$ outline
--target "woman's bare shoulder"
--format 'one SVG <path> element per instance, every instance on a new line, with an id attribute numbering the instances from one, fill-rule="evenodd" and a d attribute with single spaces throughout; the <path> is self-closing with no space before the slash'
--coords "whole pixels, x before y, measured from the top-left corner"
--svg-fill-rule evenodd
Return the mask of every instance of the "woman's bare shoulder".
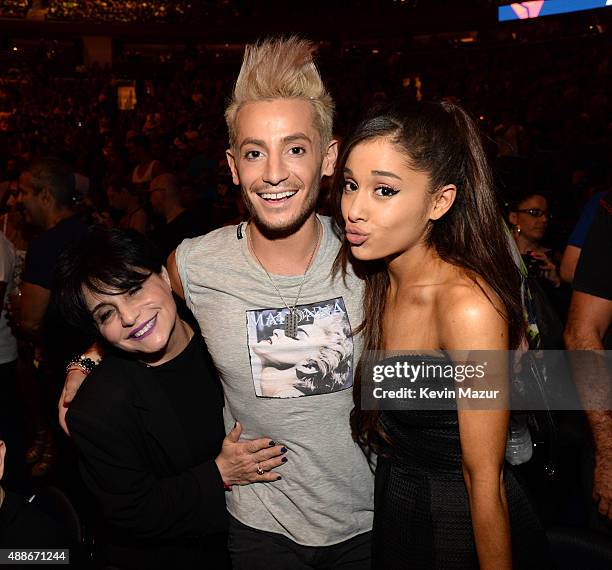
<path id="1" fill-rule="evenodd" d="M 449 280 L 439 291 L 436 299 L 438 326 L 442 341 L 446 348 L 504 348 L 507 341 L 507 326 L 504 316 L 504 309 L 500 299 L 484 279 L 458 270 L 454 278 Z"/>

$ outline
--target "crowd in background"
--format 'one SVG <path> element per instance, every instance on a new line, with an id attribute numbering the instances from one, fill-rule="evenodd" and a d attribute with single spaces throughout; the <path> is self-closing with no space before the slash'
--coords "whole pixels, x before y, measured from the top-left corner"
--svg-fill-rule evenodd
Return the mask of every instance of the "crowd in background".
<path id="1" fill-rule="evenodd" d="M 180 1 L 167 2 L 163 0 L 128 1 L 112 0 L 107 0 L 103 2 L 91 1 L 78 2 L 71 0 L 49 0 L 46 18 L 50 20 L 73 21 L 110 22 L 128 23 L 133 22 L 170 22 L 178 20 L 184 20 L 188 17 L 192 7 L 192 2 Z"/>
<path id="2" fill-rule="evenodd" d="M 0 17 L 11 18 L 24 18 L 30 8 L 31 2 L 30 0 L 3 0 L 0 4 Z"/>
<path id="3" fill-rule="evenodd" d="M 562 248 L 579 211 L 592 194 L 608 185 L 606 168 L 610 155 L 610 62 L 602 50 L 603 38 L 593 37 L 550 43 L 500 46 L 497 50 L 468 49 L 425 53 L 421 55 L 343 51 L 322 54 L 323 71 L 337 105 L 336 132 L 342 137 L 372 103 L 402 94 L 416 98 L 455 97 L 478 118 L 499 174 L 500 201 L 505 202 L 528 189 L 547 195 L 554 217 L 547 236 L 556 248 Z M 230 186 L 225 160 L 226 134 L 222 111 L 235 71 L 232 65 L 209 66 L 189 60 L 171 76 L 135 83 L 137 104 L 134 110 L 118 110 L 116 77 L 109 70 L 96 70 L 74 77 L 59 78 L 39 69 L 22 71 L 15 77 L 0 82 L 1 178 L 9 181 L 33 158 L 55 154 L 69 161 L 78 173 L 90 180 L 88 197 L 97 208 L 107 208 L 105 196 L 109 180 L 124 176 L 132 166 L 126 143 L 127 132 L 140 133 L 147 141 L 152 157 L 163 162 L 165 170 L 177 174 L 186 194 L 200 201 L 210 202 L 225 213 L 216 213 L 210 223 L 217 225 L 236 216 L 236 192 Z"/>
<path id="4" fill-rule="evenodd" d="M 3 0 L 0 4 L 0 17 L 9 18 L 25 18 L 31 8 L 37 8 L 45 10 L 45 18 L 49 20 L 68 22 L 73 21 L 87 21 L 96 23 L 107 22 L 119 23 L 150 22 L 163 23 L 177 21 L 184 21 L 190 16 L 193 4 L 187 1 L 142 0 L 134 1 L 110 0 L 101 1 L 91 0 L 80 1 L 70 0 L 46 0 L 35 2 L 28 0 Z"/>
<path id="5" fill-rule="evenodd" d="M 269 0 L 264 3 L 254 3 L 247 0 L 234 0 L 230 2 L 222 0 L 200 0 L 196 3 L 185 0 L 174 0 L 170 2 L 163 0 L 6 0 L 0 0 L 0 17 L 15 18 L 25 18 L 31 8 L 43 9 L 47 20 L 68 22 L 75 21 L 84 21 L 96 23 L 153 23 L 188 22 L 195 16 L 211 17 L 240 16 L 246 18 L 257 17 L 269 11 L 280 8 L 287 13 L 299 12 L 303 9 L 298 4 L 294 7 L 276 0 Z M 387 13 L 394 10 L 396 14 L 405 13 L 416 5 L 419 1 L 377 0 L 355 0 L 351 3 L 354 9 L 377 13 Z M 344 7 L 344 2 L 327 0 L 314 0 L 323 8 Z M 445 8 L 452 4 L 452 0 L 437 0 L 436 7 Z M 497 0 L 480 0 L 483 7 Z"/>

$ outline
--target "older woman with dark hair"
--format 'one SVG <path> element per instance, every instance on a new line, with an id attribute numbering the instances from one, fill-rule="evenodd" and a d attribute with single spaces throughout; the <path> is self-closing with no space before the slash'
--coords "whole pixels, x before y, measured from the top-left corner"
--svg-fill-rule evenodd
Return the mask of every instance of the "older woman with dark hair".
<path id="1" fill-rule="evenodd" d="M 203 340 L 178 316 L 167 273 L 151 243 L 136 232 L 96 230 L 62 258 L 57 271 L 58 291 L 56 300 L 64 317 L 85 332 L 96 332 L 106 347 L 103 361 L 97 366 L 91 361 L 80 364 L 93 368 L 68 411 L 67 422 L 80 456 L 80 468 L 85 484 L 98 499 L 107 523 L 105 557 L 107 563 L 120 568 L 226 568 L 225 531 L 227 524 L 224 492 L 229 486 L 276 480 L 280 475 L 271 471 L 282 463 L 282 448 L 267 438 L 238 443 L 241 428 L 238 424 L 224 439 L 222 390 L 210 366 Z"/>

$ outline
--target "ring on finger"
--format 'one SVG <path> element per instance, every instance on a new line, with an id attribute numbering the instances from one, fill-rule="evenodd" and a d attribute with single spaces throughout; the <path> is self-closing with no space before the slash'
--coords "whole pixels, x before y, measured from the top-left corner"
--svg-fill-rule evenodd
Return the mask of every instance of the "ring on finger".
<path id="1" fill-rule="evenodd" d="M 258 475 L 263 475 L 265 472 L 261 467 L 259 463 L 257 463 L 256 466 L 256 471 Z"/>

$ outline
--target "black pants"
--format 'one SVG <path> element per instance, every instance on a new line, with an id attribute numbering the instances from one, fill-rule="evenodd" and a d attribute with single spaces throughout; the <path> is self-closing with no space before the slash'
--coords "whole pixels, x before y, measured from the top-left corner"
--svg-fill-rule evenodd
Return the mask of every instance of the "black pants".
<path id="1" fill-rule="evenodd" d="M 371 532 L 367 532 L 335 545 L 320 547 L 303 546 L 298 544 L 281 534 L 263 531 L 249 527 L 230 516 L 229 548 L 234 570 L 310 570 L 314 569 L 371 570 Z"/>

